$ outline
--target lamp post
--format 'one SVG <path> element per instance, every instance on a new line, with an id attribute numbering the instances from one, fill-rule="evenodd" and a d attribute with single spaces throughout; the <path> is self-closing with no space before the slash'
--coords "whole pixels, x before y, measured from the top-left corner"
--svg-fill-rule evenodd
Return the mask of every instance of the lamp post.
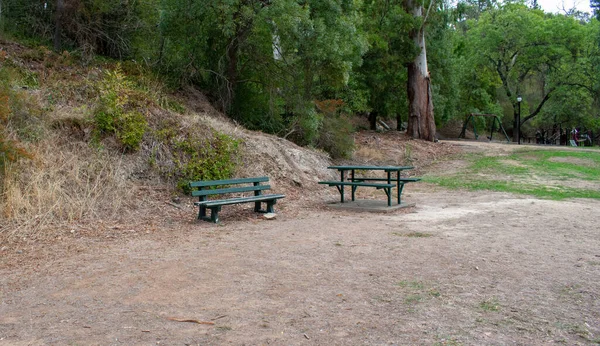
<path id="1" fill-rule="evenodd" d="M 522 101 L 522 97 L 519 95 L 516 100 L 517 100 L 518 106 L 517 118 L 516 125 L 517 139 L 517 143 L 520 144 L 521 135 L 520 134 L 520 126 L 521 124 L 520 120 L 521 114 L 521 109 L 520 105 Z"/>

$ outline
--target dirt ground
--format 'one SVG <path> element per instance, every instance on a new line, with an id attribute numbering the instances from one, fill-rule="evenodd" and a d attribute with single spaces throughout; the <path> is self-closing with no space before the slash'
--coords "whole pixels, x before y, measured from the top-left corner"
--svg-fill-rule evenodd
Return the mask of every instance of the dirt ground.
<path id="1" fill-rule="evenodd" d="M 221 225 L 195 222 L 193 208 L 173 209 L 163 221 L 116 226 L 103 237 L 85 235 L 85 229 L 65 230 L 63 240 L 42 246 L 1 247 L 0 271 L 0 345 L 378 345 L 503 345 L 592 344 L 600 342 L 600 201 L 579 199 L 552 201 L 501 193 L 450 191 L 420 182 L 406 187 L 404 200 L 416 203 L 416 207 L 388 214 L 357 213 L 327 209 L 324 202 L 336 199 L 335 193 L 320 196 L 310 203 L 295 204 L 291 195 L 277 204 L 277 220 L 263 220 L 246 211 L 238 215 L 224 207 Z M 460 142 L 461 151 L 511 151 L 517 146 Z M 451 169 L 452 161 L 428 167 L 428 171 Z"/>

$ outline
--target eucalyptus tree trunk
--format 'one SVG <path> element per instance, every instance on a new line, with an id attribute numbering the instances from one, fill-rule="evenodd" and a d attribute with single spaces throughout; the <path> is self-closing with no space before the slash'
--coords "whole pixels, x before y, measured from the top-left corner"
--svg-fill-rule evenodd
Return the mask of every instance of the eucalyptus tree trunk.
<path id="1" fill-rule="evenodd" d="M 62 30 L 64 7 L 64 0 L 57 0 L 56 3 L 55 24 L 55 28 L 53 41 L 54 49 L 57 53 L 61 50 L 62 46 L 61 40 L 62 34 Z"/>
<path id="2" fill-rule="evenodd" d="M 409 112 L 407 122 L 407 134 L 415 138 L 431 141 L 435 140 L 436 129 L 434 117 L 431 84 L 427 61 L 425 39 L 423 7 L 421 3 L 417 0 L 405 0 L 404 4 L 406 11 L 415 17 L 423 19 L 423 24 L 410 32 L 411 39 L 419 47 L 420 51 L 418 55 L 412 62 L 408 64 L 408 73 L 407 92 L 409 104 Z"/>

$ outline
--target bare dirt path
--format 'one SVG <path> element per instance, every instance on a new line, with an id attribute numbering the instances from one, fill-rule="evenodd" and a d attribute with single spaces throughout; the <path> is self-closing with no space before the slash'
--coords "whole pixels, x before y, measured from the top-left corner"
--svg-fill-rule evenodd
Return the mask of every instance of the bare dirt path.
<path id="1" fill-rule="evenodd" d="M 417 345 L 592 344 L 600 342 L 600 201 L 591 200 L 548 201 L 500 193 L 447 191 L 424 183 L 407 188 L 406 200 L 417 203 L 417 207 L 407 212 L 387 214 L 359 214 L 308 207 L 295 213 L 280 213 L 278 220 L 224 221 L 221 226 L 183 222 L 169 230 L 116 241 L 83 238 L 72 240 L 80 251 L 23 268 L 0 269 L 0 345 L 222 345 L 359 345 Z M 191 319 L 214 324 L 172 321 L 168 318 Z"/>

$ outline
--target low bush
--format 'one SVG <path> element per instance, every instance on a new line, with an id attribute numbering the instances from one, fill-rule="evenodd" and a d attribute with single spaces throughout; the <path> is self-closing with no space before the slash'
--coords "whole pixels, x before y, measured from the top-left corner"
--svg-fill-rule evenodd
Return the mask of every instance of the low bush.
<path id="1" fill-rule="evenodd" d="M 114 135 L 120 145 L 124 150 L 129 152 L 138 150 L 142 141 L 144 135 L 149 127 L 146 119 L 140 111 L 142 98 L 131 96 L 137 96 L 132 82 L 126 78 L 119 66 L 113 71 L 106 72 L 104 77 L 101 81 L 99 87 L 100 92 L 98 104 L 94 110 L 93 117 L 95 128 L 96 137 L 99 138 L 106 136 Z"/>

